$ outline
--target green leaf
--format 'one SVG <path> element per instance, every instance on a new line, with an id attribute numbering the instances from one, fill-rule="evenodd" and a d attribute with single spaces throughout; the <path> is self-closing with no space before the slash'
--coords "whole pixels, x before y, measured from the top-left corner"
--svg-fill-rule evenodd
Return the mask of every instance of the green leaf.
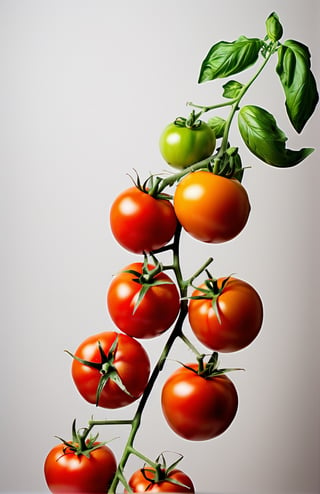
<path id="1" fill-rule="evenodd" d="M 276 71 L 279 76 L 286 98 L 285 105 L 288 116 L 295 130 L 300 133 L 314 111 L 319 99 L 316 82 L 310 67 L 310 53 L 307 47 L 301 43 L 293 40 L 288 40 L 278 48 L 278 62 L 276 67 Z"/>
<path id="2" fill-rule="evenodd" d="M 223 97 L 231 99 L 236 98 L 243 87 L 243 85 L 237 81 L 231 80 L 233 81 L 228 81 L 227 83 L 223 85 L 224 92 L 223 93 Z"/>
<path id="3" fill-rule="evenodd" d="M 223 137 L 226 121 L 226 120 L 218 116 L 217 116 L 209 119 L 207 123 L 209 127 L 213 130 L 217 139 Z"/>
<path id="4" fill-rule="evenodd" d="M 263 45 L 263 41 L 257 38 L 248 38 L 244 36 L 240 36 L 238 39 L 232 42 L 228 42 L 222 41 L 212 46 L 202 64 L 198 81 L 200 83 L 213 80 L 219 78 L 229 77 L 246 69 L 255 63 L 258 57 L 259 52 Z"/>
<path id="5" fill-rule="evenodd" d="M 238 124 L 241 136 L 248 148 L 253 154 L 266 163 L 278 167 L 290 167 L 299 163 L 313 152 L 314 148 L 303 148 L 299 150 L 291 150 L 286 148 L 287 137 L 282 130 L 278 128 L 275 117 L 264 109 L 256 106 L 249 105 L 241 108 L 238 117 Z"/>
<path id="6" fill-rule="evenodd" d="M 279 41 L 283 34 L 283 28 L 280 22 L 278 15 L 274 12 L 269 15 L 266 21 L 266 25 L 267 35 L 269 39 L 273 42 Z"/>

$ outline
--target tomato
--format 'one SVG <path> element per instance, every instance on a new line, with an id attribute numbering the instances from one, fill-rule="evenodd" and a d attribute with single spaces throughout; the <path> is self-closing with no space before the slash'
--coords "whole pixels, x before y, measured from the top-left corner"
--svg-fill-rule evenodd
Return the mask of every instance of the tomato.
<path id="1" fill-rule="evenodd" d="M 148 466 L 147 467 L 136 471 L 129 480 L 129 485 L 134 493 L 154 492 L 186 492 L 190 494 L 194 494 L 194 486 L 191 479 L 185 473 L 178 469 L 174 469 L 166 474 L 166 480 L 155 482 L 156 473 L 155 468 Z"/>
<path id="2" fill-rule="evenodd" d="M 244 187 L 236 179 L 231 179 L 216 175 L 208 171 L 198 171 L 189 174 L 183 178 L 176 188 L 174 196 L 174 206 L 177 217 L 184 229 L 193 237 L 201 241 L 211 243 L 218 243 L 230 240 L 240 233 L 247 221 L 250 210 L 250 205 L 247 193 Z"/>
<path id="3" fill-rule="evenodd" d="M 142 276 L 144 263 L 132 263 L 125 268 L 121 273 L 114 277 L 109 287 L 107 294 L 107 305 L 110 315 L 116 326 L 128 335 L 138 338 L 150 338 L 159 335 L 168 329 L 172 324 L 178 315 L 180 307 L 180 296 L 177 288 L 169 276 L 162 272 L 159 273 L 149 282 L 144 283 L 143 278 L 140 283 L 135 275 L 124 271 L 133 270 Z M 144 288 L 147 289 L 137 307 L 136 306 L 139 295 Z M 151 270 L 155 268 L 153 265 L 149 265 L 147 269 Z"/>
<path id="4" fill-rule="evenodd" d="M 84 340 L 76 350 L 72 364 L 72 376 L 77 389 L 85 400 L 105 408 L 116 408 L 126 406 L 140 397 L 147 384 L 150 371 L 150 362 L 147 353 L 139 342 L 128 336 L 110 331 L 93 335 Z M 100 394 L 97 400 L 98 386 L 104 384 Z M 102 350 L 103 356 L 99 347 L 99 342 Z M 83 362 L 76 360 L 81 358 Z"/>
<path id="5" fill-rule="evenodd" d="M 189 127 L 173 122 L 168 125 L 161 134 L 159 144 L 161 153 L 165 161 L 171 166 L 179 169 L 183 169 L 208 157 L 213 153 L 216 143 L 216 138 L 212 129 L 204 121 L 200 121 L 199 125 Z"/>
<path id="6" fill-rule="evenodd" d="M 168 378 L 163 387 L 161 398 L 162 408 L 164 416 L 169 426 L 180 436 L 189 440 L 199 441 L 211 439 L 223 433 L 230 425 L 236 414 L 238 406 L 238 398 L 236 389 L 234 385 L 227 375 L 223 374 L 215 375 L 211 377 L 205 377 L 197 373 L 199 367 L 197 363 L 191 363 L 179 368 Z"/>
<path id="7" fill-rule="evenodd" d="M 156 250 L 162 247 L 168 243 L 174 235 L 177 225 L 177 221 L 172 203 L 168 200 L 163 198 L 159 199 L 154 197 L 134 186 L 124 191 L 116 198 L 111 206 L 110 213 L 110 224 L 112 232 L 115 238 L 120 245 L 131 252 L 139 254 Z"/>
<path id="8" fill-rule="evenodd" d="M 254 340 L 260 331 L 263 319 L 263 307 L 261 299 L 256 290 L 249 284 L 244 281 L 231 277 L 227 281 L 222 290 L 216 297 L 215 303 L 217 307 L 213 307 L 214 294 L 211 298 L 191 298 L 188 309 L 188 315 L 191 328 L 198 339 L 208 348 L 221 352 L 234 352 L 246 347 Z M 199 297 L 203 296 L 202 290 L 206 290 L 206 285 L 204 283 L 192 293 L 192 297 Z M 217 280 L 217 285 L 220 289 L 225 278 L 221 278 Z"/>
<path id="9" fill-rule="evenodd" d="M 112 451 L 108 446 L 101 444 L 101 446 L 89 452 L 88 457 L 84 454 L 77 454 L 72 448 L 68 447 L 62 442 L 51 449 L 45 460 L 44 469 L 45 478 L 49 489 L 53 493 L 65 494 L 69 493 L 86 494 L 96 493 L 105 494 L 108 490 L 116 471 L 117 466 L 115 457 Z M 97 445 L 100 443 L 93 443 Z"/>

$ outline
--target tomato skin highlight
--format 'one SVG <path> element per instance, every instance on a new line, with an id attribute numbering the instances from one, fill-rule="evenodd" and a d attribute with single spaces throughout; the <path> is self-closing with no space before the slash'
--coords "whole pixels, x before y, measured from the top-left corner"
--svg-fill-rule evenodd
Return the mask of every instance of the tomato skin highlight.
<path id="1" fill-rule="evenodd" d="M 211 439 L 220 435 L 230 426 L 236 414 L 238 406 L 238 397 L 236 389 L 231 380 L 224 374 L 205 378 L 199 375 L 195 372 L 185 367 L 181 367 L 174 372 L 167 380 L 163 386 L 161 398 L 162 410 L 165 418 L 168 424 L 175 433 L 187 440 L 200 441 Z M 192 363 L 186 365 L 198 371 L 198 364 Z"/>
<path id="2" fill-rule="evenodd" d="M 177 288 L 169 276 L 162 272 L 155 276 L 156 281 L 168 282 L 168 284 L 150 286 L 135 311 L 135 306 L 139 293 L 142 288 L 141 284 L 134 281 L 135 276 L 130 273 L 121 272 L 112 280 L 107 293 L 107 305 L 111 318 L 118 328 L 128 335 L 137 338 L 152 338 L 161 334 L 167 330 L 174 322 L 180 310 L 180 296 Z M 132 263 L 122 270 L 132 270 L 142 273 L 143 263 Z M 150 270 L 155 267 L 151 265 L 147 265 Z"/>
<path id="3" fill-rule="evenodd" d="M 174 208 L 178 219 L 182 226 L 192 237 L 203 242 L 212 243 L 220 243 L 228 241 L 237 236 L 243 229 L 247 222 L 251 208 L 246 190 L 237 180 L 216 175 L 208 171 L 197 171 L 189 174 L 182 179 L 177 185 L 174 196 Z"/>
<path id="4" fill-rule="evenodd" d="M 54 446 L 47 456 L 44 465 L 44 474 L 49 490 L 54 494 L 65 494 L 69 493 L 86 494 L 106 494 L 116 472 L 117 466 L 116 460 L 112 451 L 108 446 L 104 445 L 90 452 L 89 458 L 83 455 L 77 455 L 62 443 Z"/>
<path id="5" fill-rule="evenodd" d="M 117 337 L 118 343 L 113 364 L 119 375 L 129 394 L 124 391 L 114 382 L 110 378 L 105 385 L 101 393 L 98 405 L 105 408 L 119 408 L 127 405 L 138 399 L 142 394 L 147 384 L 150 372 L 150 363 L 149 358 L 145 350 L 139 342 L 129 336 L 115 332 L 110 331 L 93 335 L 84 340 L 75 352 L 75 356 L 87 361 L 101 363 L 101 356 L 99 351 L 98 342 L 99 341 L 106 355 Z M 100 371 L 94 368 L 87 366 L 73 358 L 72 367 L 72 376 L 75 384 L 82 397 L 90 403 L 95 404 L 98 385 L 101 377 Z"/>
<path id="6" fill-rule="evenodd" d="M 178 469 L 172 470 L 169 475 L 169 479 L 173 479 L 178 481 L 185 485 L 185 486 L 174 484 L 167 480 L 156 483 L 151 483 L 153 482 L 147 479 L 154 479 L 155 475 L 155 469 L 147 465 L 145 475 L 142 468 L 134 473 L 129 480 L 129 485 L 134 493 L 157 492 L 166 492 L 173 493 L 183 492 L 191 494 L 194 494 L 194 486 L 192 480 L 185 473 Z"/>
<path id="7" fill-rule="evenodd" d="M 263 320 L 263 305 L 260 297 L 256 290 L 249 284 L 241 280 L 231 277 L 227 282 L 223 290 L 217 300 L 217 308 L 220 318 L 220 322 L 216 312 L 212 306 L 212 299 L 190 299 L 188 309 L 188 316 L 191 328 L 196 337 L 208 348 L 220 352 L 233 352 L 238 351 L 246 347 L 256 338 L 260 331 Z M 191 296 L 202 296 L 201 290 L 195 289 Z M 220 287 L 225 278 L 218 279 L 218 286 Z M 206 288 L 203 283 L 199 288 Z"/>
<path id="8" fill-rule="evenodd" d="M 160 151 L 165 161 L 174 168 L 183 169 L 202 160 L 211 156 L 215 148 L 216 142 L 216 138 L 214 132 L 205 122 L 201 121 L 200 126 L 192 127 L 180 126 L 173 122 L 166 126 L 161 135 L 159 141 Z"/>
<path id="9" fill-rule="evenodd" d="M 177 221 L 172 203 L 166 199 L 157 199 L 145 192 L 134 186 L 127 189 L 117 196 L 112 205 L 110 211 L 110 224 L 112 233 L 119 244 L 127 250 L 134 253 L 139 254 L 156 250 L 167 244 L 172 238 L 175 232 L 177 225 Z"/>

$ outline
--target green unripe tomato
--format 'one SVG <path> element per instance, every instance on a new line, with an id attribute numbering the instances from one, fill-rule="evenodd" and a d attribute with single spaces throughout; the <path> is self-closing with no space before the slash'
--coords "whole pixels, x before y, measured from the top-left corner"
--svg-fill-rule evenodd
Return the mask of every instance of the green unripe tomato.
<path id="1" fill-rule="evenodd" d="M 159 145 L 161 154 L 166 162 L 174 168 L 183 169 L 208 157 L 213 153 L 216 143 L 216 138 L 213 130 L 204 122 L 200 121 L 198 125 L 190 127 L 183 126 L 174 122 L 169 124 L 164 130 L 160 137 Z"/>

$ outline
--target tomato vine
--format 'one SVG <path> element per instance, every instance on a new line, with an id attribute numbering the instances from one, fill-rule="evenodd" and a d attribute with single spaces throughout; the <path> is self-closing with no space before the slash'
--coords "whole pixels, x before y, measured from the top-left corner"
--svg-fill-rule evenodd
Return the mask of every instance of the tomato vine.
<path id="1" fill-rule="evenodd" d="M 309 49 L 302 43 L 292 40 L 281 43 L 283 28 L 276 12 L 266 19 L 266 34 L 263 39 L 241 36 L 233 42 L 222 41 L 213 45 L 201 65 L 198 83 L 230 77 L 247 69 L 263 59 L 253 76 L 244 84 L 232 79 L 223 85 L 223 101 L 211 105 L 187 104 L 194 109 L 188 117 L 178 117 L 168 127 L 160 140 L 161 151 L 168 164 L 180 170 L 167 176 L 150 175 L 142 184 L 138 175 L 134 185 L 118 196 L 111 206 L 110 223 L 113 234 L 120 244 L 128 250 L 143 256 L 143 262 L 126 266 L 119 275 L 123 293 L 124 276 L 128 277 L 130 297 L 125 298 L 116 286 L 110 295 L 109 311 L 117 327 L 124 333 L 111 332 L 88 339 L 96 344 L 91 361 L 81 355 L 86 353 L 87 342 L 83 342 L 75 354 L 68 353 L 73 359 L 75 383 L 86 400 L 111 409 L 109 397 L 102 398 L 107 386 L 117 386 L 124 397 L 119 398 L 118 407 L 139 400 L 133 418 L 126 420 L 89 420 L 88 425 L 77 432 L 73 423 L 73 441 L 62 440 L 64 448 L 60 454 L 85 455 L 89 460 L 92 453 L 105 445 L 90 435 L 94 427 L 113 424 L 131 426 L 122 454 L 106 488 L 109 494 L 114 494 L 120 482 L 127 493 L 135 492 L 124 471 L 129 458 L 133 454 L 146 464 L 140 471 L 140 483 L 146 481 L 148 490 L 167 482 L 172 483 L 177 491 L 192 492 L 192 481 L 176 472 L 177 461 L 168 467 L 162 454 L 154 461 L 134 447 L 146 404 L 176 340 L 180 339 L 192 350 L 196 363 L 184 363 L 164 385 L 162 399 L 164 414 L 173 430 L 187 439 L 202 440 L 212 438 L 221 433 L 230 425 L 236 413 L 238 402 L 235 387 L 225 374 L 232 369 L 218 369 L 218 352 L 232 352 L 251 344 L 262 326 L 262 302 L 257 292 L 248 284 L 230 276 L 217 280 L 207 270 L 213 259 L 209 257 L 188 280 L 184 278 L 181 262 L 181 235 L 183 231 L 204 242 L 223 242 L 235 237 L 245 226 L 250 210 L 248 195 L 241 183 L 245 171 L 238 148 L 229 145 L 230 128 L 238 114 L 238 129 L 245 145 L 259 160 L 272 166 L 285 168 L 295 166 L 309 156 L 314 148 L 304 148 L 296 151 L 286 148 L 286 135 L 277 125 L 275 117 L 265 109 L 252 105 L 240 106 L 243 98 L 273 56 L 278 56 L 276 71 L 285 95 L 285 109 L 293 128 L 300 133 L 316 108 L 319 97 L 311 67 Z M 118 355 L 131 370 L 133 362 L 126 361 L 128 352 L 120 352 L 120 346 L 134 338 L 152 337 L 170 329 L 169 334 L 151 374 L 147 368 L 138 390 L 131 390 L 131 383 L 118 361 Z M 177 310 L 168 324 L 150 334 L 150 328 L 137 333 L 132 327 L 135 318 L 150 319 L 152 327 L 165 309 L 166 299 L 161 300 L 160 289 L 170 290 L 177 286 Z M 214 407 L 191 408 L 193 415 L 186 412 L 188 400 L 201 388 L 225 411 L 225 417 L 218 420 Z M 207 348 L 199 351 L 186 335 L 184 328 L 187 317 L 198 340 Z M 175 394 L 176 384 L 192 381 L 191 397 L 182 398 Z M 97 383 L 93 399 L 87 397 L 83 385 L 87 386 L 89 370 L 95 374 L 92 379 Z M 201 120 L 205 114 L 231 107 L 226 120 L 217 115 L 206 123 Z M 134 358 L 147 360 L 142 345 L 135 340 Z M 69 492 L 65 485 L 50 481 L 49 488 L 54 492 Z M 161 254 L 171 252 L 171 262 L 161 263 Z M 196 281 L 201 275 L 207 279 L 197 286 Z M 87 373 L 80 384 L 78 371 Z M 240 321 L 244 321 L 243 334 L 239 336 Z M 176 187 L 172 196 L 167 192 L 170 187 Z M 174 281 L 166 274 L 168 270 L 174 274 Z M 149 303 L 150 313 L 142 307 Z M 222 142 L 215 151 L 216 143 L 220 138 Z M 120 313 L 124 322 L 117 322 Z M 50 480 L 55 472 L 50 471 Z"/>

